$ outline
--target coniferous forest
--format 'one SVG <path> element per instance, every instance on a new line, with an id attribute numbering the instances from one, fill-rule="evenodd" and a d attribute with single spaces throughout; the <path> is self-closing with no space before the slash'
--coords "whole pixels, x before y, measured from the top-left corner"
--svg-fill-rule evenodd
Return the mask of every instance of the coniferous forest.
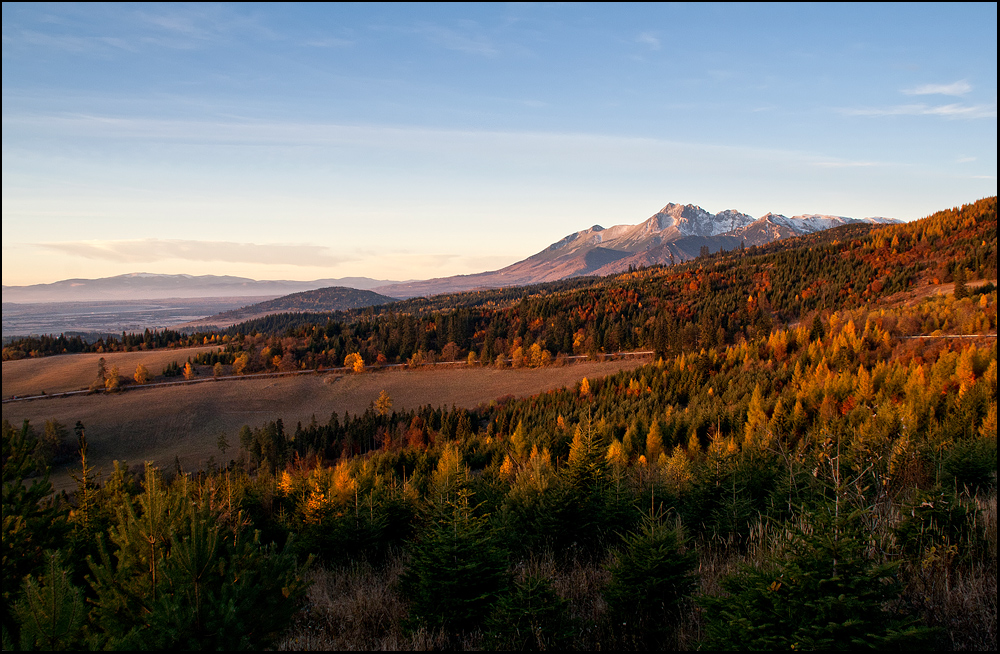
<path id="1" fill-rule="evenodd" d="M 195 471 L 118 466 L 99 475 L 87 463 L 86 426 L 3 424 L 3 643 L 5 649 L 418 649 L 995 649 L 997 605 L 997 290 L 997 208 L 995 196 L 904 225 L 846 227 L 756 248 L 708 255 L 684 264 L 529 287 L 441 296 L 327 314 L 281 314 L 205 334 L 150 333 L 86 344 L 51 338 L 10 343 L 3 358 L 216 342 L 225 350 L 203 364 L 239 366 L 240 371 L 337 367 L 353 356 L 363 365 L 458 360 L 471 365 L 556 365 L 568 357 L 650 349 L 654 361 L 634 370 L 521 399 L 502 398 L 472 410 L 441 405 L 398 411 L 387 396 L 352 414 L 325 416 L 308 424 L 250 424 L 228 437 L 228 464 Z M 53 495 L 47 466 L 73 458 L 77 490 Z"/>

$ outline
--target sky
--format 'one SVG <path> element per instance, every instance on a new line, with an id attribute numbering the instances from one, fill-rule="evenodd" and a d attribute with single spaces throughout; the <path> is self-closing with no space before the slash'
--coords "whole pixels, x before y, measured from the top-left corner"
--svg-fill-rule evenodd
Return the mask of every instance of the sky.
<path id="1" fill-rule="evenodd" d="M 305 280 L 351 276 L 404 281 L 494 270 L 529 256 L 590 225 L 639 224 L 670 202 L 759 215 L 812 213 L 910 220 L 997 193 L 997 5 L 983 4 L 707 4 L 568 5 L 476 4 L 86 5 L 3 4 L 2 36 L 2 284 L 22 285 L 141 272 Z"/>

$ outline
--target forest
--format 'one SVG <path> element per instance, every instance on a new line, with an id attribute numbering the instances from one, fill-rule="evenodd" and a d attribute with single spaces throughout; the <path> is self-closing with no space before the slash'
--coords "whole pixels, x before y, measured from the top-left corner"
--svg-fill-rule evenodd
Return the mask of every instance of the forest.
<path id="1" fill-rule="evenodd" d="M 996 648 L 997 310 L 996 269 L 996 197 L 903 225 L 851 227 L 758 248 L 708 255 L 685 264 L 521 289 L 472 293 L 325 315 L 282 314 L 197 338 L 226 348 L 214 362 L 253 368 L 338 366 L 354 353 L 365 363 L 460 359 L 472 365 L 510 365 L 520 348 L 524 363 L 555 363 L 560 355 L 654 349 L 653 364 L 524 399 L 502 398 L 472 410 L 443 405 L 396 411 L 388 394 L 353 414 L 323 416 L 306 424 L 252 424 L 219 439 L 221 464 L 198 471 L 116 468 L 99 477 L 87 464 L 86 426 L 3 424 L 3 641 L 5 649 L 164 648 L 289 649 L 909 649 L 988 650 Z M 74 456 L 77 490 L 53 495 L 47 469 Z M 112 348 L 167 346 L 149 334 L 101 345 Z M 24 357 L 58 353 L 26 344 L 8 346 Z M 948 292 L 917 296 L 913 291 L 952 284 Z"/>

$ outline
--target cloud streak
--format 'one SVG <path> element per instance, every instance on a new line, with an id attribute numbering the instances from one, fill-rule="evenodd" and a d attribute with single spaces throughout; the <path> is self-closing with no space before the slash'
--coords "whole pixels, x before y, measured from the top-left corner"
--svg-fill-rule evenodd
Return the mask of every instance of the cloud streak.
<path id="1" fill-rule="evenodd" d="M 906 89 L 901 92 L 907 95 L 938 95 L 961 96 L 971 91 L 972 87 L 964 79 L 950 84 L 926 84 L 915 87 L 911 89 Z"/>
<path id="2" fill-rule="evenodd" d="M 661 49 L 661 41 L 651 33 L 647 32 L 639 34 L 636 38 L 636 42 L 645 45 L 655 51 Z"/>
<path id="3" fill-rule="evenodd" d="M 321 246 L 289 244 L 262 244 L 214 241 L 181 240 L 148 238 L 144 239 L 37 243 L 38 247 L 64 254 L 94 260 L 135 264 L 167 260 L 181 260 L 203 262 L 220 262 L 245 264 L 286 265 L 305 267 L 338 265 L 355 259 L 351 257 L 332 255 L 327 248 Z"/>
<path id="4" fill-rule="evenodd" d="M 841 109 L 842 114 L 854 116 L 899 116 L 903 115 L 920 116 L 935 116 L 953 119 L 970 119 L 997 118 L 996 105 L 968 105 L 956 103 L 934 106 L 921 103 L 919 104 L 899 105 L 887 107 L 863 108 L 853 108 Z"/>
<path id="5" fill-rule="evenodd" d="M 808 153 L 778 149 L 677 141 L 649 137 L 577 132 L 476 130 L 384 125 L 350 125 L 331 123 L 235 121 L 196 121 L 119 118 L 112 115 L 10 115 L 3 118 L 4 133 L 40 132 L 50 137 L 95 139 L 103 144 L 113 141 L 145 143 L 171 143 L 206 147 L 233 146 L 281 148 L 313 148 L 324 151 L 330 147 L 359 148 L 369 152 L 376 149 L 461 157 L 524 161 L 539 157 L 545 160 L 579 164 L 608 161 L 610 157 L 644 166 L 651 160 L 664 164 L 674 161 L 689 167 L 694 161 L 711 161 L 714 167 L 735 160 L 811 162 L 815 159 Z"/>
<path id="6" fill-rule="evenodd" d="M 498 50 L 492 41 L 478 30 L 474 24 L 468 21 L 463 21 L 468 29 L 461 31 L 430 23 L 422 23 L 410 31 L 423 37 L 432 43 L 446 49 L 467 53 L 492 57 L 498 54 Z"/>

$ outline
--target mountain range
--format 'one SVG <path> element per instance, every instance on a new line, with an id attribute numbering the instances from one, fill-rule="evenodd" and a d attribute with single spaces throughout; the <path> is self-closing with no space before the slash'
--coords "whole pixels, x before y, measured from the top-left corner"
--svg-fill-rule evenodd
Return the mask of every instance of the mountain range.
<path id="1" fill-rule="evenodd" d="M 234 298 L 273 298 L 320 288 L 339 286 L 362 290 L 399 282 L 358 277 L 321 279 L 309 281 L 277 280 L 261 280 L 232 276 L 172 274 L 130 273 L 112 277 L 93 279 L 70 279 L 47 284 L 23 286 L 2 286 L 3 303 L 80 302 L 219 297 Z"/>
<path id="2" fill-rule="evenodd" d="M 306 281 L 268 280 L 259 281 L 242 277 L 206 275 L 202 276 L 135 273 L 100 279 L 73 279 L 29 286 L 2 286 L 3 302 L 22 303 L 210 297 L 274 297 L 331 287 L 344 287 L 370 291 L 394 298 L 405 298 L 486 288 L 524 285 L 590 275 L 607 275 L 649 265 L 677 263 L 695 258 L 707 248 L 709 252 L 761 245 L 780 239 L 798 236 L 853 223 L 895 223 L 900 221 L 884 218 L 854 218 L 813 214 L 791 216 L 769 213 L 757 219 L 736 210 L 727 210 L 714 214 L 692 204 L 682 205 L 670 203 L 641 223 L 634 225 L 623 224 L 607 228 L 596 225 L 569 235 L 534 255 L 499 270 L 418 281 L 399 282 L 358 277 Z"/>
<path id="3" fill-rule="evenodd" d="M 766 244 L 776 240 L 808 234 L 848 224 L 862 223 L 887 224 L 901 221 L 885 218 L 854 218 L 815 214 L 799 215 L 791 217 L 770 213 L 757 219 L 740 211 L 728 210 L 713 214 L 695 205 L 682 205 L 670 203 L 642 223 L 604 228 L 598 225 L 569 235 L 531 257 L 496 271 L 380 286 L 371 289 L 381 294 L 402 298 L 483 288 L 530 284 L 589 275 L 607 275 L 649 265 L 677 263 L 695 258 L 706 248 L 711 252 Z"/>

